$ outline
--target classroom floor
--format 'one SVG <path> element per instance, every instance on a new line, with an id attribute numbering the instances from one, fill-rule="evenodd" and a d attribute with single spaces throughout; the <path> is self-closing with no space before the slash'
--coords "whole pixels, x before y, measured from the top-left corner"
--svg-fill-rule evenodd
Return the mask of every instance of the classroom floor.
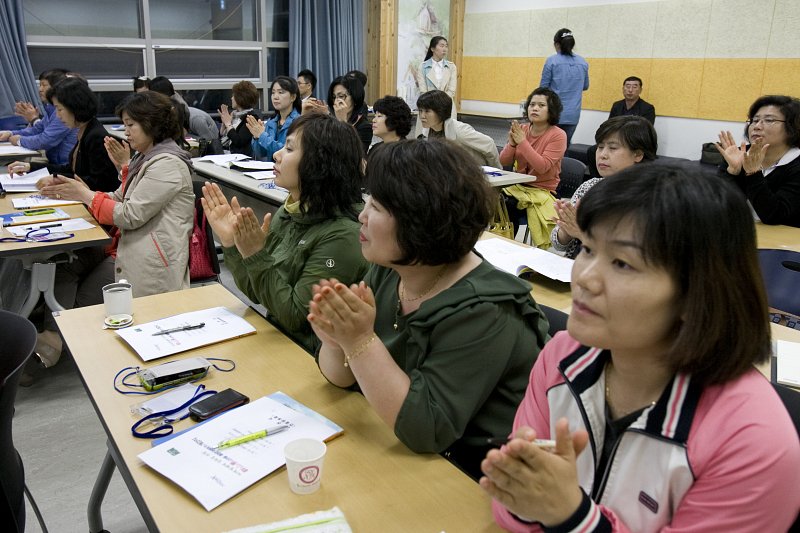
<path id="1" fill-rule="evenodd" d="M 48 530 L 52 533 L 84 533 L 89 530 L 86 512 L 90 494 L 106 450 L 106 435 L 83 386 L 72 358 L 65 354 L 57 365 L 39 374 L 40 378 L 29 388 L 19 388 L 15 404 L 14 433 L 15 445 L 23 460 L 26 482 L 42 513 Z M 104 527 L 112 533 L 142 533 L 148 531 L 119 473 L 115 472 L 102 506 Z M 38 533 L 42 531 L 30 506 L 26 503 L 26 533 Z M 223 266 L 221 282 L 246 302 L 246 297 L 236 290 L 230 274 Z M 131 396 L 131 404 L 139 402 L 138 398 Z"/>

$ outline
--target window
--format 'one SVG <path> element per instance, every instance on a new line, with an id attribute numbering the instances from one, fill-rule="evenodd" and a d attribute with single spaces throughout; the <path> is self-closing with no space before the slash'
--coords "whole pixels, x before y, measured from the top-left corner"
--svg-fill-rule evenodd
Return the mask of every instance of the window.
<path id="1" fill-rule="evenodd" d="M 30 59 L 33 70 L 36 75 L 43 71 L 53 68 L 62 68 L 79 73 L 90 80 L 123 80 L 130 81 L 133 76 L 144 74 L 144 50 L 140 47 L 125 48 L 121 47 L 108 48 L 104 47 L 68 47 L 45 45 L 33 45 L 29 44 L 28 49 Z"/>
<path id="2" fill-rule="evenodd" d="M 150 0 L 150 15 L 152 38 L 201 40 L 259 41 L 259 17 L 257 0 Z"/>
<path id="3" fill-rule="evenodd" d="M 267 78 L 271 80 L 280 75 L 289 75 L 289 52 L 288 48 L 269 48 L 268 51 L 267 66 L 268 70 L 267 74 Z"/>
<path id="4" fill-rule="evenodd" d="M 139 0 L 104 0 L 100 3 L 96 0 L 25 0 L 23 4 L 26 34 L 42 36 L 107 37 L 143 38 L 140 5 Z"/>
<path id="5" fill-rule="evenodd" d="M 259 60 L 260 54 L 258 50 L 197 49 L 180 49 L 160 48 L 155 51 L 157 72 L 173 81 L 183 79 L 255 79 L 260 77 Z"/>

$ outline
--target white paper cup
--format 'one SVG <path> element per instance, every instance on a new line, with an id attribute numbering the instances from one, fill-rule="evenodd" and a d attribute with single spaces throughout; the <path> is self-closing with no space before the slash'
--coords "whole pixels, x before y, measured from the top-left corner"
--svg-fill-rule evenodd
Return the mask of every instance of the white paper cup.
<path id="1" fill-rule="evenodd" d="M 128 315 L 133 315 L 132 308 L 132 285 L 123 279 L 119 282 L 106 285 L 102 288 L 106 317 L 123 314 Z"/>
<path id="2" fill-rule="evenodd" d="M 284 448 L 289 484 L 292 491 L 298 494 L 309 494 L 318 490 L 320 486 L 323 462 L 327 447 L 324 442 L 315 439 L 303 438 L 288 443 Z"/>

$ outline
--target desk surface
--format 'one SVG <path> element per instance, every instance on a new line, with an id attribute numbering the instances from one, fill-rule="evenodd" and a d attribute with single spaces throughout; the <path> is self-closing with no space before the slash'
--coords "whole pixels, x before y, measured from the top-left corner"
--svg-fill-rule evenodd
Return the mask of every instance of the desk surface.
<path id="1" fill-rule="evenodd" d="M 110 243 L 111 239 L 88 211 L 82 203 L 60 207 L 73 218 L 83 218 L 96 226 L 92 229 L 76 231 L 73 238 L 57 241 L 52 243 L 42 242 L 31 243 L 25 242 L 0 243 L 0 257 L 19 255 L 25 255 L 37 253 L 51 253 L 55 251 L 63 251 Z M 12 199 L 26 197 L 33 193 L 16 193 L 14 194 L 7 194 L 5 198 L 0 198 L 0 213 L 9 213 L 19 211 L 13 208 Z M 13 237 L 13 235 L 5 228 L 1 228 L 0 237 Z"/>
<path id="2" fill-rule="evenodd" d="M 196 356 L 231 358 L 237 362 L 237 369 L 229 374 L 212 371 L 204 381 L 209 388 L 219 390 L 231 386 L 254 400 L 279 389 L 344 427 L 345 434 L 329 443 L 321 489 L 316 494 L 300 496 L 289 491 L 285 468 L 277 471 L 208 514 L 190 495 L 145 466 L 136 456 L 150 447 L 150 442 L 133 438 L 129 430 L 134 420 L 129 414 L 129 406 L 141 399 L 119 394 L 112 389 L 113 376 L 123 367 L 141 365 L 141 361 L 112 330 L 102 330 L 103 306 L 96 306 L 62 312 L 56 319 L 76 362 L 88 392 L 110 439 L 116 444 L 153 519 L 161 531 L 219 531 L 277 520 L 338 505 L 355 531 L 498 531 L 492 520 L 489 501 L 477 484 L 436 454 L 414 454 L 402 445 L 360 394 L 333 387 L 322 377 L 313 359 L 220 285 L 136 299 L 132 302 L 136 321 L 140 323 L 177 313 L 223 305 L 255 326 L 258 334 L 179 354 L 177 358 Z M 192 422 L 182 421 L 177 429 L 188 427 Z"/>
<path id="3" fill-rule="evenodd" d="M 515 184 L 532 182 L 536 180 L 535 176 L 503 170 L 501 168 L 502 176 L 495 176 L 487 175 L 486 177 L 489 184 L 493 187 L 504 187 Z"/>
<path id="4" fill-rule="evenodd" d="M 796 228 L 783 225 L 767 225 L 756 221 L 757 243 L 759 248 L 770 248 L 791 250 L 800 252 L 800 228 Z"/>
<path id="5" fill-rule="evenodd" d="M 5 158 L 19 157 L 24 158 L 31 158 L 29 157 L 40 155 L 39 151 L 28 149 L 20 146 L 12 145 L 9 141 L 0 142 L 0 157 Z"/>
<path id="6" fill-rule="evenodd" d="M 266 180 L 257 180 L 246 176 L 241 172 L 220 166 L 208 161 L 200 161 L 193 159 L 194 167 L 195 171 L 202 176 L 223 182 L 227 185 L 246 194 L 264 199 L 268 202 L 277 206 L 282 206 L 288 194 L 280 189 L 272 189 L 268 188 Z"/>

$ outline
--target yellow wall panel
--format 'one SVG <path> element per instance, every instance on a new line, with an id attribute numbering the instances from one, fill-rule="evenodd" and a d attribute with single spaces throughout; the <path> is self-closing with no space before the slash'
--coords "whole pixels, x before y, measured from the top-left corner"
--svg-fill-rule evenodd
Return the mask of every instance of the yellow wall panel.
<path id="1" fill-rule="evenodd" d="M 765 59 L 706 59 L 704 63 L 703 79 L 700 91 L 698 109 L 698 116 L 703 118 L 717 120 L 745 120 L 747 111 L 750 105 L 761 93 L 764 77 Z"/>
<path id="2" fill-rule="evenodd" d="M 544 58 L 506 58 L 465 56 L 462 61 L 461 90 L 461 99 L 495 102 L 504 102 L 515 103 L 526 97 L 538 82 Z"/>
<path id="3" fill-rule="evenodd" d="M 761 94 L 782 94 L 796 97 L 800 97 L 800 59 L 767 59 L 765 66 L 764 75 Z"/>
<path id="4" fill-rule="evenodd" d="M 607 58 L 605 61 L 605 69 L 602 87 L 600 106 L 599 110 L 610 110 L 611 106 L 614 102 L 623 98 L 622 89 L 624 79 L 630 76 L 637 76 L 643 80 L 643 89 L 641 97 L 649 101 L 649 92 L 651 84 L 651 66 L 652 60 L 648 59 L 618 59 Z"/>
<path id="5" fill-rule="evenodd" d="M 657 115 L 694 118 L 698 116 L 699 96 L 703 78 L 704 59 L 661 59 L 652 61 L 650 81 L 647 100 L 655 106 Z"/>
<path id="6" fill-rule="evenodd" d="M 585 58 L 589 66 L 589 77 L 590 85 L 588 90 L 583 93 L 582 102 L 582 108 L 587 109 L 602 109 L 602 97 L 605 75 L 606 58 Z"/>

